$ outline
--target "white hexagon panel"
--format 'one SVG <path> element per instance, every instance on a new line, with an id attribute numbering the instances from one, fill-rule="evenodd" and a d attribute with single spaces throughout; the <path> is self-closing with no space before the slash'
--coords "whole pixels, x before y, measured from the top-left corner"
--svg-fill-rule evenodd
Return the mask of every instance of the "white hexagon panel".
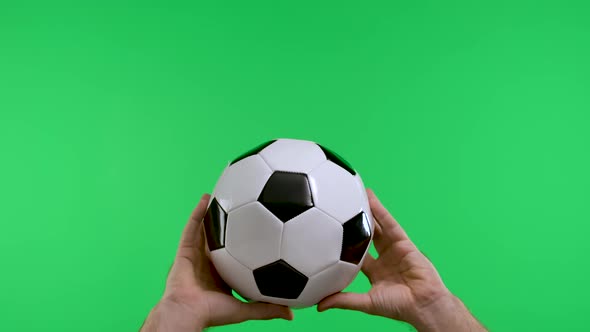
<path id="1" fill-rule="evenodd" d="M 294 268 L 299 271 L 308 276 L 313 275 L 331 265 L 335 263 L 340 259 L 343 237 L 343 228 L 341 224 L 333 218 L 316 208 L 312 208 L 285 223 L 282 239 L 281 250 L 281 258 L 287 262 Z"/>
<path id="2" fill-rule="evenodd" d="M 222 248 L 223 249 L 215 250 L 210 252 L 210 257 L 214 264 L 215 268 L 224 281 L 234 290 L 239 290 L 239 294 L 245 298 L 250 299 L 260 298 L 261 296 L 253 276 L 252 270 L 242 264 L 229 254 L 226 249 Z"/>
<path id="3" fill-rule="evenodd" d="M 279 139 L 260 151 L 260 154 L 270 167 L 274 170 L 298 173 L 307 173 L 328 159 L 327 158 L 321 148 L 313 142 L 300 140 L 288 139 Z"/>
<path id="4" fill-rule="evenodd" d="M 310 185 L 312 189 L 315 206 L 342 223 L 348 220 L 362 210 L 366 193 L 360 189 L 356 177 L 346 170 L 332 161 L 327 161 L 308 174 Z"/>
<path id="5" fill-rule="evenodd" d="M 316 304 L 324 298 L 330 295 L 341 291 L 349 285 L 355 278 L 360 270 L 360 266 L 345 262 L 340 261 L 319 272 L 310 278 L 304 290 L 297 299 L 300 303 L 299 305 L 303 307 L 311 306 Z"/>
<path id="6" fill-rule="evenodd" d="M 241 207 L 229 213 L 227 220 L 226 237 L 225 246 L 229 253 L 239 261 L 250 269 L 254 269 L 279 259 L 282 233 L 283 229 L 283 223 L 259 202 L 252 202 Z"/>
<path id="7" fill-rule="evenodd" d="M 225 170 L 220 178 L 217 182 L 213 195 L 226 212 L 230 212 L 234 209 L 248 203 L 255 201 L 259 195 L 266 182 L 273 172 L 259 155 L 253 155 L 229 165 Z"/>

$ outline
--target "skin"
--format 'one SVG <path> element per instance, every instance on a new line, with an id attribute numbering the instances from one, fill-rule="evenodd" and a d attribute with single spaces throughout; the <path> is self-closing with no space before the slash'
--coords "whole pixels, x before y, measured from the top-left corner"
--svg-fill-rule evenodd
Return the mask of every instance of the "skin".
<path id="1" fill-rule="evenodd" d="M 145 332 L 165 331 L 170 332 L 189 332 L 200 331 L 207 327 L 239 323 L 248 320 L 265 320 L 279 318 L 293 320 L 293 313 L 289 308 L 273 304 L 259 303 L 243 303 L 232 296 L 231 289 L 223 282 L 206 255 L 204 232 L 202 222 L 210 196 L 205 193 L 191 215 L 183 231 L 175 259 L 167 279 L 165 291 L 163 297 L 150 313 L 140 331 Z"/>
<path id="2" fill-rule="evenodd" d="M 368 293 L 337 293 L 322 300 L 316 308 L 321 312 L 330 309 L 354 310 L 407 322 L 421 332 L 440 331 L 487 331 L 468 310 L 462 302 L 447 289 L 433 265 L 416 247 L 399 224 L 385 208 L 371 190 L 367 190 L 371 209 L 376 221 L 374 239 L 374 244 L 379 255 L 377 259 L 368 254 L 363 263 L 362 271 L 370 280 L 372 287 Z M 231 290 L 221 279 L 207 257 L 202 221 L 210 195 L 205 194 L 193 212 L 182 234 L 175 260 L 168 277 L 163 297 L 150 313 L 140 331 L 145 332 L 165 331 L 184 332 L 200 331 L 207 327 L 238 323 L 248 320 L 293 319 L 293 313 L 289 308 L 273 304 L 259 303 L 244 303 L 232 297 Z"/>
<path id="3" fill-rule="evenodd" d="M 334 308 L 362 311 L 368 314 L 386 317 L 412 324 L 418 331 L 487 331 L 473 316 L 458 298 L 447 289 L 437 271 L 431 262 L 414 244 L 400 225 L 382 204 L 372 190 L 368 189 L 367 192 L 372 213 L 376 222 L 373 242 L 379 255 L 377 259 L 367 254 L 362 266 L 362 271 L 368 278 L 372 286 L 368 293 L 363 294 L 351 293 L 337 293 L 322 300 L 316 308 L 320 312 Z"/>

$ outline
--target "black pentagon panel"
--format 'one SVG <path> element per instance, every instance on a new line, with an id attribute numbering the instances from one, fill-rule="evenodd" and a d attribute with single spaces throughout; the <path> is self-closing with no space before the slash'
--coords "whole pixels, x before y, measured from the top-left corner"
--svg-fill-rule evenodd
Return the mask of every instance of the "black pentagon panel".
<path id="1" fill-rule="evenodd" d="M 258 201 L 282 221 L 286 222 L 296 216 L 314 206 L 313 202 L 311 190 L 307 175 L 301 173 L 297 173 L 277 171 L 272 174 L 265 185 L 258 199 Z"/>
<path id="2" fill-rule="evenodd" d="M 236 163 L 241 160 L 258 153 L 268 146 L 276 141 L 277 140 L 272 140 L 261 144 L 242 154 L 233 160 L 231 161 L 230 165 L 232 165 Z"/>
<path id="3" fill-rule="evenodd" d="M 283 260 L 280 260 L 256 269 L 253 272 L 256 283 L 262 295 L 279 298 L 288 299 L 295 299 L 301 294 L 307 283 L 308 279 L 305 275 L 298 271 Z"/>
<path id="4" fill-rule="evenodd" d="M 211 251 L 225 247 L 225 237 L 227 222 L 227 214 L 219 204 L 214 197 L 204 217 L 204 225 L 206 237 L 209 249 Z"/>
<path id="5" fill-rule="evenodd" d="M 354 176 L 356 172 L 353 168 L 350 163 L 349 163 L 343 158 L 339 155 L 332 151 L 318 144 L 318 145 L 322 150 L 326 156 L 327 159 L 338 165 Z"/>
<path id="6" fill-rule="evenodd" d="M 356 264 L 360 262 L 371 241 L 371 227 L 367 216 L 363 211 L 343 224 L 343 240 L 340 260 Z"/>

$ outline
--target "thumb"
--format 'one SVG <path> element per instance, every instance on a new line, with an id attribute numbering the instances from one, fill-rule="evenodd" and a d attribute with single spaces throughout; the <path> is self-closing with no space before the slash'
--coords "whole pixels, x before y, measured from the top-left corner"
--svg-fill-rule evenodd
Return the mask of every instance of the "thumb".
<path id="1" fill-rule="evenodd" d="M 285 306 L 278 305 L 265 303 L 240 303 L 240 310 L 238 311 L 236 319 L 240 321 L 253 320 L 267 320 L 279 318 L 287 320 L 293 320 L 293 314 L 291 309 Z"/>
<path id="2" fill-rule="evenodd" d="M 318 303 L 317 310 L 320 312 L 330 309 L 334 308 L 361 311 L 369 314 L 372 309 L 372 303 L 370 298 L 368 294 L 348 293 L 337 293 L 327 297 Z"/>

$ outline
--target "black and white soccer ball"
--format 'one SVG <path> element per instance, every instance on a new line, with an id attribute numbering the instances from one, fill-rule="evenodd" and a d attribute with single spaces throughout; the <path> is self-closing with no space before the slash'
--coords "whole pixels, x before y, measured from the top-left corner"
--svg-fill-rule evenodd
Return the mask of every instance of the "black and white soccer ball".
<path id="1" fill-rule="evenodd" d="M 274 303 L 294 307 L 307 307 L 315 304 L 325 297 L 340 291 L 350 284 L 358 273 L 372 238 L 374 223 L 365 189 L 360 176 L 347 162 L 331 151 L 313 142 L 289 139 L 278 139 L 261 145 L 235 159 L 225 168 L 214 189 L 204 221 L 209 257 L 222 279 L 235 291 L 248 300 Z"/>

